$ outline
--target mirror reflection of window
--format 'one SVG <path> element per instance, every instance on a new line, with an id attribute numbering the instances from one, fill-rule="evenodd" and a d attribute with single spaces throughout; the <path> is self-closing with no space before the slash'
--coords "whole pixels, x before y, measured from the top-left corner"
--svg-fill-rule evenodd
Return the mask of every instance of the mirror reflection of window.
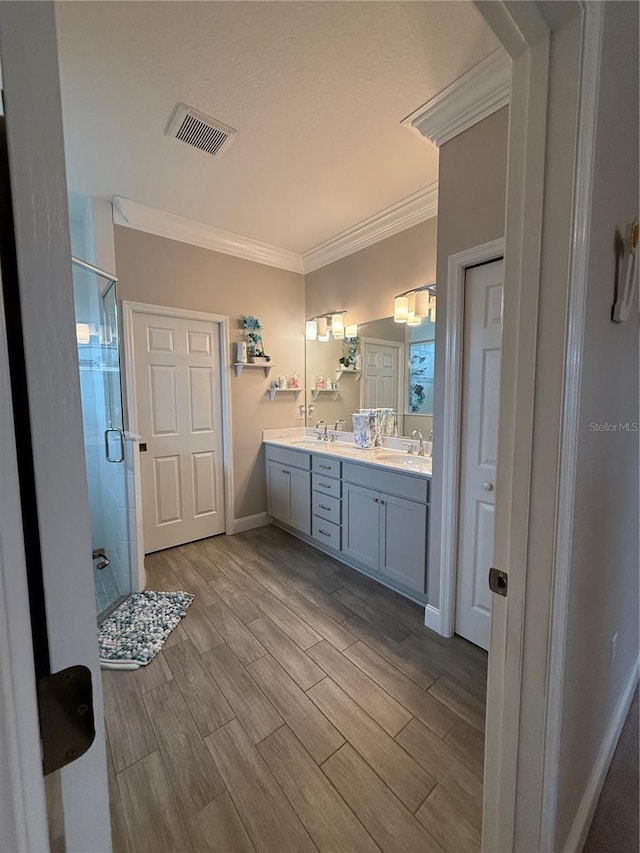
<path id="1" fill-rule="evenodd" d="M 428 319 L 424 319 L 420 325 L 408 328 L 409 344 L 408 405 L 407 413 L 412 414 L 424 414 L 431 415 L 433 411 L 434 372 L 435 362 L 435 324 Z"/>

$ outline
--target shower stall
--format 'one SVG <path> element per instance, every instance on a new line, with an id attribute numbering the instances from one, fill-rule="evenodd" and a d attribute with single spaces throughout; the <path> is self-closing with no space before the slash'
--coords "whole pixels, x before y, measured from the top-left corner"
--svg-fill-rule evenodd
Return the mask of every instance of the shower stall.
<path id="1" fill-rule="evenodd" d="M 119 348 L 117 297 L 117 278 L 84 261 L 73 258 L 73 275 L 77 346 L 81 393 L 85 453 L 91 521 L 92 553 L 98 620 L 102 619 L 129 594 L 139 588 L 134 457 L 134 442 L 124 433 Z"/>

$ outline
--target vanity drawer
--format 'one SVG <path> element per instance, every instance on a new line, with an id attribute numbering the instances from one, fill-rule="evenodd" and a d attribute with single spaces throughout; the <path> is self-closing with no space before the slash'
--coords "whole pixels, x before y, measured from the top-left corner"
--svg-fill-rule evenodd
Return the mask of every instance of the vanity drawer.
<path id="1" fill-rule="evenodd" d="M 324 545 L 340 551 L 341 543 L 341 529 L 339 525 L 323 519 L 314 516 L 312 522 L 312 537 Z"/>
<path id="2" fill-rule="evenodd" d="M 339 499 L 341 495 L 341 481 L 327 476 L 325 474 L 313 473 L 312 477 L 313 487 L 313 491 L 325 495 L 331 496 Z"/>
<path id="3" fill-rule="evenodd" d="M 349 463 L 345 462 L 343 466 L 343 478 L 345 482 L 373 489 L 402 497 L 410 500 L 429 503 L 430 480 L 426 478 L 403 473 L 399 473 L 376 467 Z"/>
<path id="4" fill-rule="evenodd" d="M 312 495 L 313 514 L 340 525 L 341 517 L 341 503 L 339 499 L 315 492 Z"/>
<path id="5" fill-rule="evenodd" d="M 312 457 L 312 471 L 327 476 L 327 477 L 340 478 L 341 470 L 341 464 L 339 459 L 335 459 L 324 456 L 319 456 L 314 454 Z"/>
<path id="6" fill-rule="evenodd" d="M 274 446 L 266 446 L 266 462 L 273 462 L 303 469 L 310 470 L 310 454 L 306 452 Z"/>

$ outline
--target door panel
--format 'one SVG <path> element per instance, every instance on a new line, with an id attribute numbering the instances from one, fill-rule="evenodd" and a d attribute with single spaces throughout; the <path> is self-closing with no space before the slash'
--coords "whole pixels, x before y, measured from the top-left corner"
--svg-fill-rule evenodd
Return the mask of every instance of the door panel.
<path id="1" fill-rule="evenodd" d="M 424 594 L 426 578 L 426 554 L 427 506 L 397 497 L 381 494 L 382 526 L 384 533 L 380 557 L 380 570 L 383 575 L 417 593 Z"/>
<path id="2" fill-rule="evenodd" d="M 288 471 L 283 468 L 282 463 L 274 462 L 269 462 L 267 469 L 267 483 L 268 511 L 271 516 L 275 518 L 288 523 L 290 516 L 290 488 Z"/>
<path id="3" fill-rule="evenodd" d="M 307 534 L 311 532 L 310 518 L 311 514 L 310 507 L 310 489 L 311 477 L 309 472 L 291 468 L 289 470 L 290 492 L 290 522 L 291 526 Z"/>
<path id="4" fill-rule="evenodd" d="M 224 532 L 225 524 L 222 458 L 221 384 L 219 350 L 219 328 L 217 323 L 133 311 L 133 331 L 138 427 L 147 448 L 141 457 L 145 549 L 147 553 Z"/>
<path id="5" fill-rule="evenodd" d="M 377 572 L 379 567 L 379 498 L 377 492 L 347 483 L 344 487 L 343 506 L 344 521 L 343 526 L 343 551 L 346 555 L 370 569 Z"/>
<path id="6" fill-rule="evenodd" d="M 215 488 L 215 465 L 213 452 L 207 451 L 192 455 L 194 492 L 194 515 L 199 516 L 216 511 L 217 502 Z"/>
<path id="7" fill-rule="evenodd" d="M 463 371 L 462 438 L 461 444 L 456 613 L 455 632 L 488 650 L 490 629 L 491 595 L 488 586 L 488 573 L 493 561 L 494 539 L 494 517 L 502 327 L 502 292 L 503 260 L 467 270 L 465 281 L 465 305 Z"/>
<path id="8" fill-rule="evenodd" d="M 389 407 L 400 411 L 399 405 L 398 366 L 401 349 L 400 345 L 386 345 L 377 341 L 364 339 L 362 345 L 363 351 L 362 398 L 361 403 L 363 408 L 378 408 Z"/>

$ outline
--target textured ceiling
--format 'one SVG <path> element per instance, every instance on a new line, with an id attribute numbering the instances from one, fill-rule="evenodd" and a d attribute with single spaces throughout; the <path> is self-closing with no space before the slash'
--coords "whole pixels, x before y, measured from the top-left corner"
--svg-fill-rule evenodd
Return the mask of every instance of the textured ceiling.
<path id="1" fill-rule="evenodd" d="M 56 3 L 69 190 L 107 198 L 119 195 L 236 233 L 301 253 L 437 180 L 437 150 L 400 125 L 400 120 L 497 48 L 496 39 L 469 2 L 199 2 L 72 2 Z M 219 161 L 165 136 L 164 131 L 174 107 L 181 100 L 239 130 L 237 139 Z"/>

